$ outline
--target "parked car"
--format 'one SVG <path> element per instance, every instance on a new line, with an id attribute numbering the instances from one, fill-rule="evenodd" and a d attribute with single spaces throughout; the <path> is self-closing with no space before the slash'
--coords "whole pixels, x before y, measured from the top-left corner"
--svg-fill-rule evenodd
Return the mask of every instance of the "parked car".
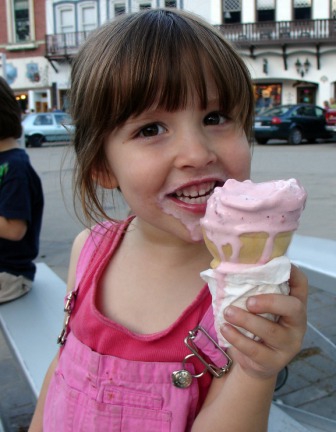
<path id="1" fill-rule="evenodd" d="M 330 108 L 325 110 L 325 116 L 327 125 L 326 128 L 332 135 L 333 138 L 336 138 L 336 108 Z"/>
<path id="2" fill-rule="evenodd" d="M 310 104 L 297 104 L 295 105 L 280 105 L 264 111 L 259 115 L 256 115 L 254 125 L 254 132 L 255 140 L 260 144 L 266 144 L 268 140 L 275 139 L 286 140 L 291 144 L 299 144 L 305 139 L 312 143 L 317 139 L 331 138 L 331 133 L 326 127 L 327 125 L 325 115 L 325 110 L 321 107 Z"/>
<path id="3" fill-rule="evenodd" d="M 47 113 L 35 113 L 29 114 L 23 119 L 22 123 L 26 146 L 39 147 L 45 142 L 68 141 L 71 139 L 71 133 L 73 129 L 70 116 L 66 113 L 60 112 L 49 112 Z"/>

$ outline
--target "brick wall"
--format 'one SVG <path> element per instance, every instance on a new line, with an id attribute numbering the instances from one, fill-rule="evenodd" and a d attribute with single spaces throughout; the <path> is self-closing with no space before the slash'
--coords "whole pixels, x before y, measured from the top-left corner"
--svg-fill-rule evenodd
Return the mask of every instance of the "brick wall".
<path id="1" fill-rule="evenodd" d="M 0 0 L 0 9 L 2 9 L 0 16 L 0 51 L 6 53 L 7 59 L 18 58 L 23 58 L 40 56 L 44 56 L 45 52 L 45 44 L 46 22 L 46 17 L 45 0 L 34 0 L 34 11 L 35 33 L 35 41 L 31 41 L 37 45 L 37 48 L 31 49 L 25 49 L 12 51 L 4 49 L 4 46 L 8 45 L 7 19 L 6 8 L 6 4 L 5 0 Z"/>

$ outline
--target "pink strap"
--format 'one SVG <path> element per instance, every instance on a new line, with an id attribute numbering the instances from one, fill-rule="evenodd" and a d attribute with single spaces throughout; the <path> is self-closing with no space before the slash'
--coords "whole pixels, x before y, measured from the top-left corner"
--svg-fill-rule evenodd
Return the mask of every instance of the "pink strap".
<path id="1" fill-rule="evenodd" d="M 92 228 L 90 234 L 83 247 L 78 260 L 76 271 L 76 283 L 74 291 L 77 292 L 79 285 L 83 279 L 90 270 L 90 268 L 96 269 L 96 268 L 105 257 L 108 252 L 113 248 L 113 243 L 118 242 L 120 237 L 124 232 L 133 217 L 131 217 L 121 223 L 105 222 L 101 224 L 98 224 Z"/>
<path id="2" fill-rule="evenodd" d="M 101 266 L 108 255 L 108 253 L 114 246 L 114 242 L 118 242 L 120 237 L 124 232 L 131 219 L 130 217 L 126 221 L 120 224 L 114 224 L 110 222 L 106 222 L 102 224 L 98 224 L 94 227 L 92 229 L 80 253 L 76 269 L 76 281 L 74 289 L 68 293 L 66 295 L 64 299 L 66 318 L 62 331 L 58 338 L 58 342 L 60 345 L 64 345 L 68 334 L 70 330 L 69 326 L 71 314 L 74 308 L 77 294 L 81 283 L 85 282 L 85 278 L 89 278 L 91 274 L 96 272 L 99 266 Z"/>

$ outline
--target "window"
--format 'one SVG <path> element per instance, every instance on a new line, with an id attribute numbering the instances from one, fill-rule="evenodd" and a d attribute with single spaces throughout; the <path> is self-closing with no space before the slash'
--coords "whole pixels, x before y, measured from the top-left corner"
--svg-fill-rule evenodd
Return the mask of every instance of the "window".
<path id="1" fill-rule="evenodd" d="M 311 0 L 293 0 L 293 16 L 294 20 L 300 20 L 311 19 Z"/>
<path id="2" fill-rule="evenodd" d="M 140 10 L 144 10 L 151 9 L 151 3 L 144 3 L 140 4 Z"/>
<path id="3" fill-rule="evenodd" d="M 263 21 L 275 21 L 275 0 L 257 0 L 256 4 L 257 10 L 257 15 L 256 13 L 257 20 L 258 22 Z"/>
<path id="4" fill-rule="evenodd" d="M 53 124 L 53 120 L 51 115 L 38 115 L 35 120 L 34 123 L 34 125 L 41 126 L 49 126 Z"/>
<path id="5" fill-rule="evenodd" d="M 74 32 L 75 30 L 75 22 L 74 9 L 73 5 L 63 5 L 57 8 L 57 33 L 67 33 Z"/>
<path id="6" fill-rule="evenodd" d="M 79 31 L 89 32 L 90 31 L 94 30 L 97 26 L 97 14 L 96 3 L 82 3 L 84 4 L 79 3 L 78 7 L 79 7 L 78 11 L 79 25 Z"/>
<path id="7" fill-rule="evenodd" d="M 114 16 L 116 16 L 121 15 L 126 13 L 126 8 L 125 3 L 118 3 L 114 4 Z"/>
<path id="8" fill-rule="evenodd" d="M 282 85 L 278 83 L 274 83 L 270 84 L 254 84 L 255 103 L 256 111 L 261 113 L 264 109 L 274 107 L 281 104 L 282 89 Z"/>
<path id="9" fill-rule="evenodd" d="M 28 0 L 14 0 L 14 15 L 15 37 L 15 42 L 19 43 L 20 42 L 24 42 L 30 40 L 30 32 L 29 9 L 29 4 Z"/>
<path id="10" fill-rule="evenodd" d="M 315 114 L 316 116 L 322 118 L 324 118 L 325 115 L 323 109 L 319 108 L 320 107 L 316 107 L 314 108 Z"/>
<path id="11" fill-rule="evenodd" d="M 241 21 L 241 0 L 224 0 L 223 3 L 223 23 L 228 23 L 226 24 L 235 23 L 240 23 Z"/>
<path id="12" fill-rule="evenodd" d="M 331 0 L 331 11 L 330 16 L 332 19 L 336 19 L 336 0 Z"/>
<path id="13" fill-rule="evenodd" d="M 1 30 L 7 23 L 8 35 L 8 41 L 9 45 L 5 48 L 11 50 L 23 49 L 29 46 L 29 48 L 36 48 L 35 41 L 35 26 L 33 10 L 34 12 L 34 0 L 5 0 L 2 10 L 1 15 L 3 22 L 1 25 Z"/>
<path id="14" fill-rule="evenodd" d="M 71 119 L 69 115 L 65 114 L 55 114 L 55 118 L 57 125 L 67 125 L 71 124 Z"/>
<path id="15" fill-rule="evenodd" d="M 56 33 L 63 33 L 89 32 L 97 27 L 98 20 L 97 15 L 97 2 L 89 2 L 67 3 L 56 4 Z M 68 43 L 70 43 L 70 38 L 73 37 L 69 35 L 67 38 Z M 76 41 L 72 41 L 71 45 L 76 45 Z"/>
<path id="16" fill-rule="evenodd" d="M 175 8 L 177 7 L 176 2 L 177 1 L 165 1 L 165 7 L 172 7 L 170 8 L 175 7 Z"/>
<path id="17" fill-rule="evenodd" d="M 303 107 L 303 110 L 302 115 L 308 117 L 314 117 L 316 116 L 315 109 L 314 111 L 313 107 Z"/>

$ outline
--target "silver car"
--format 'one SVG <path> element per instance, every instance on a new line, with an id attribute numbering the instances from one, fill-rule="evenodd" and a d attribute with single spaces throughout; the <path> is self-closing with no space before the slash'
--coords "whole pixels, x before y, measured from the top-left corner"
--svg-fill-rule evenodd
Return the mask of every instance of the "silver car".
<path id="1" fill-rule="evenodd" d="M 70 117 L 67 113 L 61 112 L 50 112 L 46 113 L 35 113 L 29 114 L 23 119 L 22 123 L 26 146 L 39 147 L 45 142 L 66 141 L 70 141 L 73 128 Z"/>

